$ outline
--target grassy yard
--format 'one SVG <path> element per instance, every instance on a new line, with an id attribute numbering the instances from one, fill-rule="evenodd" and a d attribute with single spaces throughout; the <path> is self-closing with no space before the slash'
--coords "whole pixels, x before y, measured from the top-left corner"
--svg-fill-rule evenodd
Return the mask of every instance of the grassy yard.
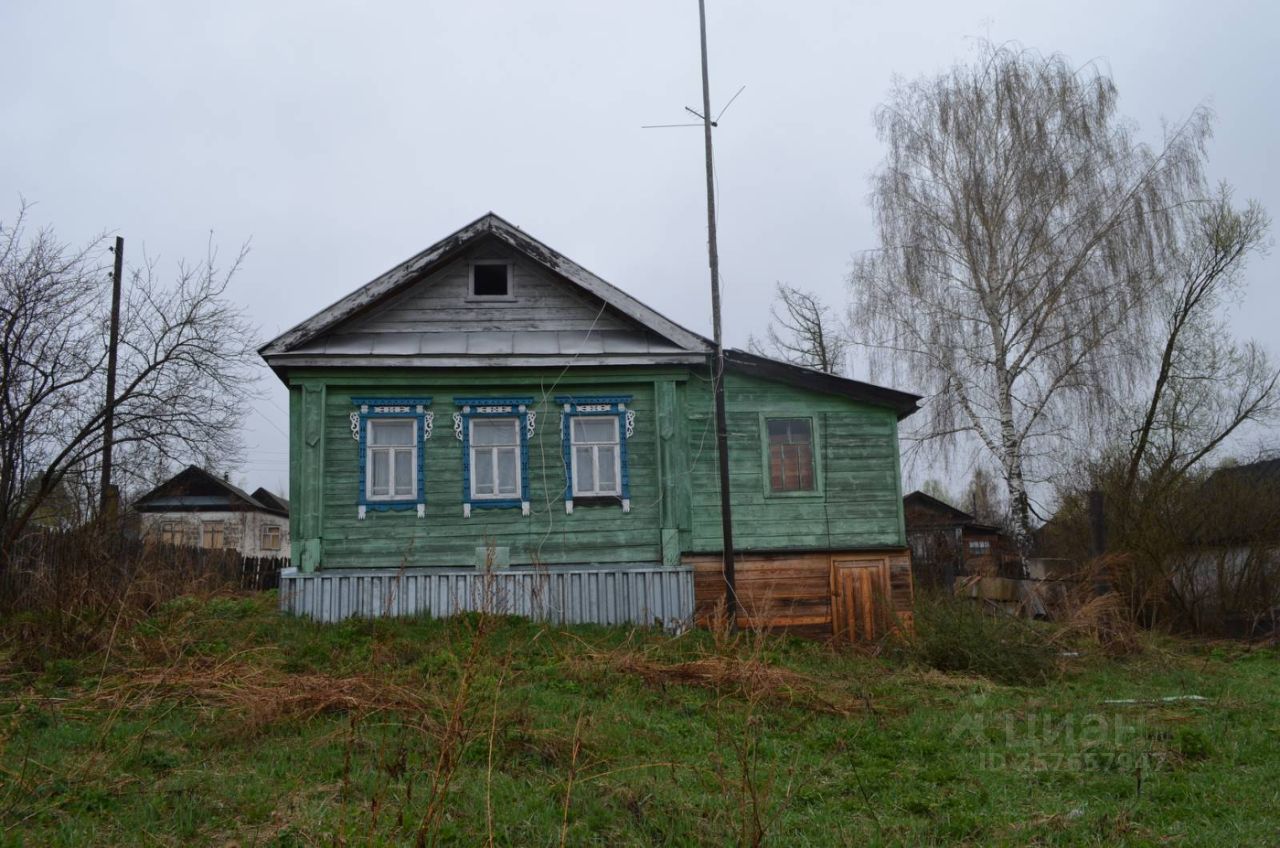
<path id="1" fill-rule="evenodd" d="M 109 651 L 72 659 L 41 656 L 38 636 L 12 621 L 0 663 L 0 845 L 208 844 L 233 845 L 491 844 L 507 845 L 1277 845 L 1280 841 L 1280 655 L 1276 650 L 1149 640 L 1138 656 L 1109 660 L 1084 648 L 1045 684 L 1021 687 L 924 668 L 903 653 L 878 657 L 782 638 L 732 640 L 701 631 L 678 636 L 600 628 L 559 629 L 511 619 L 358 622 L 326 627 L 279 617 L 271 595 L 178 601 L 116 634 Z M 1185 694 L 1206 700 L 1158 700 Z"/>

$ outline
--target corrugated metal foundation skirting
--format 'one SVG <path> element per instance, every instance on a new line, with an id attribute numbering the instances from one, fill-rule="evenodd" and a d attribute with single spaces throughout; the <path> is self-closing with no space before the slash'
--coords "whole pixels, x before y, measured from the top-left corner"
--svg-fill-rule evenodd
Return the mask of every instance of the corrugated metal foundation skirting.
<path id="1" fill-rule="evenodd" d="M 279 592 L 281 611 L 331 623 L 353 617 L 415 616 L 446 617 L 459 612 L 476 611 L 517 615 L 560 624 L 628 624 L 680 629 L 692 623 L 694 599 L 692 567 L 630 566 L 568 566 L 482 570 L 438 568 L 324 570 L 306 573 L 290 568 L 281 570 Z"/>

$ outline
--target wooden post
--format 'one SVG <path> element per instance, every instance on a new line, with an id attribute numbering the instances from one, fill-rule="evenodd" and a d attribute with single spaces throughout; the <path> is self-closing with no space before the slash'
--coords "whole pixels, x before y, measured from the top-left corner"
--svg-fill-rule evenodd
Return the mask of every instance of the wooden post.
<path id="1" fill-rule="evenodd" d="M 1090 532 L 1090 552 L 1092 556 L 1097 557 L 1103 555 L 1107 549 L 1103 492 L 1095 489 L 1089 492 L 1088 499 L 1088 505 Z"/>
<path id="2" fill-rule="evenodd" d="M 100 489 L 101 505 L 100 512 L 104 519 L 113 524 L 118 510 L 118 493 L 112 483 L 112 457 L 114 434 L 114 414 L 121 296 L 122 284 L 124 240 L 118 235 L 115 240 L 112 300 L 109 333 L 106 384 L 105 408 L 103 428 L 103 445 Z"/>
<path id="3" fill-rule="evenodd" d="M 721 326 L 721 309 L 715 205 L 715 190 L 705 10 L 705 0 L 699 0 L 700 35 L 704 133 L 707 192 L 708 246 L 712 299 L 713 336 L 714 340 L 713 385 L 722 524 L 723 568 L 726 610 L 731 627 L 736 624 L 737 605 L 732 519 L 726 409 L 724 391 L 725 362 Z"/>

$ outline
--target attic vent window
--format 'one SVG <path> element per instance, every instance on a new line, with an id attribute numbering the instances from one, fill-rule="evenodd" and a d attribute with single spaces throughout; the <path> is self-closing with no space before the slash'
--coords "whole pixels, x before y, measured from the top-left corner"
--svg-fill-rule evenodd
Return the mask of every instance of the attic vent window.
<path id="1" fill-rule="evenodd" d="M 475 298 L 509 299 L 512 295 L 511 278 L 511 266 L 504 262 L 493 262 L 489 263 L 476 263 L 471 266 L 471 296 Z"/>

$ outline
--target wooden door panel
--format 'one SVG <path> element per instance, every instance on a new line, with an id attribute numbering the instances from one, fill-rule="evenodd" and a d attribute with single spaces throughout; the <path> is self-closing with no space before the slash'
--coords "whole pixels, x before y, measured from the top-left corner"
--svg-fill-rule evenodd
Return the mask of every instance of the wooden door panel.
<path id="1" fill-rule="evenodd" d="M 882 559 L 864 560 L 832 560 L 832 609 L 833 631 L 836 638 L 845 641 L 861 641 L 872 640 L 883 634 L 879 623 L 887 619 L 885 606 L 888 602 L 887 562 Z"/>

